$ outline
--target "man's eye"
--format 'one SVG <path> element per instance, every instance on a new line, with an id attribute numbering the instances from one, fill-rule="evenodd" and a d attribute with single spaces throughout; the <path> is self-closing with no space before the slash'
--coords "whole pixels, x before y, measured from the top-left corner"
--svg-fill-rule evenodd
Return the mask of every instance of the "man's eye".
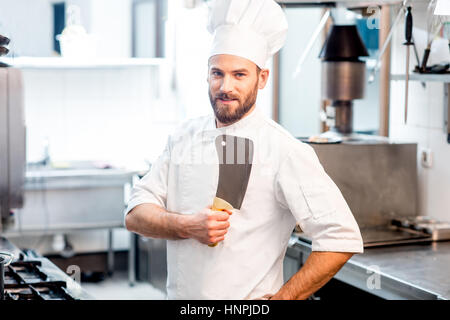
<path id="1" fill-rule="evenodd" d="M 239 77 L 243 77 L 246 75 L 243 73 L 237 73 L 236 76 Z"/>
<path id="2" fill-rule="evenodd" d="M 212 74 L 214 76 L 221 76 L 221 72 L 217 71 L 213 71 Z"/>

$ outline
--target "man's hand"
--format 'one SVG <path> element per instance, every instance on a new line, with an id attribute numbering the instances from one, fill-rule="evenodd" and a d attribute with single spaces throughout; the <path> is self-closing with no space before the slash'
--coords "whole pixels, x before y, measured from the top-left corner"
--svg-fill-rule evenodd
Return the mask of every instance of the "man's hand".
<path id="1" fill-rule="evenodd" d="M 225 235 L 230 225 L 228 221 L 231 212 L 219 211 L 212 211 L 210 206 L 197 213 L 190 215 L 183 215 L 182 222 L 183 226 L 183 230 L 181 235 L 185 238 L 192 238 L 204 244 L 213 244 L 224 240 Z"/>
<path id="2" fill-rule="evenodd" d="M 224 237 L 230 225 L 228 221 L 231 212 L 215 211 L 208 207 L 195 214 L 180 214 L 168 211 L 157 205 L 145 203 L 137 206 L 127 214 L 125 222 L 127 229 L 145 237 L 169 239 L 172 240 L 179 240 L 189 238 L 193 238 L 204 244 L 212 244 L 224 240 Z"/>

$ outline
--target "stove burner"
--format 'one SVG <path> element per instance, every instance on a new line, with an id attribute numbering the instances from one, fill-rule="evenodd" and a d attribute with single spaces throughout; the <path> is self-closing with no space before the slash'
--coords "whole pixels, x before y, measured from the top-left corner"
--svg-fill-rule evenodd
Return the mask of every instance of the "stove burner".
<path id="1" fill-rule="evenodd" d="M 27 249 L 21 250 L 14 245 L 5 238 L 0 236 L 0 300 L 64 300 L 93 299 L 90 295 L 81 288 L 81 286 L 45 257 L 39 255 L 32 250 Z"/>
<path id="2" fill-rule="evenodd" d="M 54 282 L 42 283 L 35 285 L 24 284 L 15 286 L 15 287 L 6 289 L 6 300 L 74 300 L 72 296 L 67 292 L 65 282 L 57 281 Z"/>
<path id="3" fill-rule="evenodd" d="M 4 286 L 4 295 L 6 300 L 74 300 L 73 298 L 66 289 L 66 283 L 63 281 L 51 281 L 47 275 L 40 270 L 41 265 L 41 261 L 17 261 L 12 263 L 6 268 Z"/>

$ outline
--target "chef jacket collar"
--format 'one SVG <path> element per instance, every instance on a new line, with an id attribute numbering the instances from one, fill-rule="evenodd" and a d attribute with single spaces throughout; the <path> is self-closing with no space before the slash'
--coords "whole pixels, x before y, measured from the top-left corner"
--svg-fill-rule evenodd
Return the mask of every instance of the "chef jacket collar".
<path id="1" fill-rule="evenodd" d="M 257 119 L 260 113 L 259 109 L 256 106 L 253 111 L 249 114 L 243 118 L 237 121 L 232 124 L 219 128 L 216 127 L 216 119 L 213 115 L 211 118 L 212 118 L 208 125 L 207 130 L 206 128 L 205 133 L 209 132 L 214 133 L 217 135 L 221 134 L 232 133 L 238 130 L 243 129 L 247 127 L 253 123 L 255 119 Z"/>
<path id="2" fill-rule="evenodd" d="M 223 134 L 235 135 L 240 136 L 247 137 L 245 130 L 250 127 L 256 122 L 262 112 L 256 107 L 249 115 L 232 124 L 224 127 L 218 128 L 216 126 L 215 118 L 214 114 L 211 115 L 204 129 L 198 132 L 200 140 L 204 143 L 209 143 L 215 141 L 216 137 Z"/>

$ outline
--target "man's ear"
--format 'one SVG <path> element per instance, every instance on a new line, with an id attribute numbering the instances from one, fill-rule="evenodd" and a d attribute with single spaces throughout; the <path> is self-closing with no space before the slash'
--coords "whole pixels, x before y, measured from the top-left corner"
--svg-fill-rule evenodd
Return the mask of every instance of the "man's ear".
<path id="1" fill-rule="evenodd" d="M 261 69 L 259 76 L 258 89 L 264 89 L 267 83 L 269 76 L 269 69 Z"/>

